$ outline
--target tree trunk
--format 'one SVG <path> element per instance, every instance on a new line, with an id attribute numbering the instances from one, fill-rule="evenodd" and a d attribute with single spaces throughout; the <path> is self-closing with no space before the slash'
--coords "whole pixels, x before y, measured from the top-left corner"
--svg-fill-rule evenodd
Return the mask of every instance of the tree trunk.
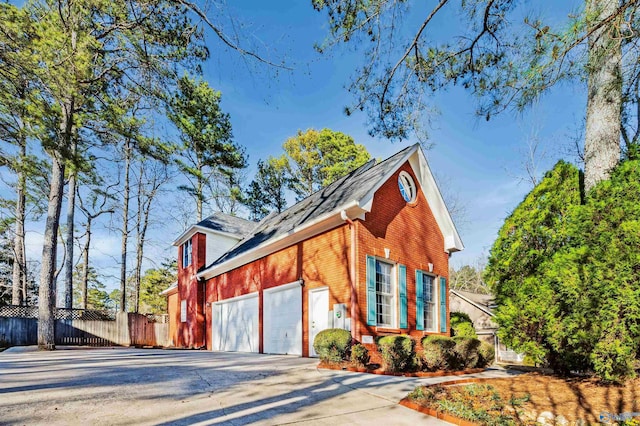
<path id="1" fill-rule="evenodd" d="M 26 174 L 23 167 L 26 156 L 26 141 L 20 145 L 20 166 L 18 170 L 16 194 L 17 196 L 15 212 L 16 216 L 14 244 L 13 249 L 14 253 L 14 257 L 12 281 L 12 305 L 22 305 L 26 298 L 26 288 L 23 288 L 26 281 L 26 266 L 24 225 L 25 219 L 26 195 Z"/>
<path id="2" fill-rule="evenodd" d="M 76 184 L 76 173 L 74 169 L 69 177 L 68 200 L 67 216 L 66 223 L 67 223 L 66 238 L 65 277 L 65 308 L 70 309 L 73 307 L 73 272 L 74 250 L 74 224 L 75 206 Z"/>
<path id="3" fill-rule="evenodd" d="M 54 312 L 56 300 L 56 293 L 54 276 L 56 267 L 57 238 L 64 186 L 64 163 L 55 152 L 52 156 L 52 170 L 50 182 L 50 190 L 43 246 L 39 298 L 38 337 L 38 349 L 43 350 L 55 350 L 55 323 Z"/>
<path id="4" fill-rule="evenodd" d="M 594 187 L 600 181 L 608 179 L 611 171 L 618 163 L 620 159 L 620 131 L 622 90 L 621 59 L 622 55 L 621 40 L 612 28 L 619 28 L 615 25 L 604 25 L 589 36 L 588 43 L 589 62 L 588 67 L 588 95 L 586 117 L 585 146 L 585 187 L 587 191 Z M 596 17 L 590 22 L 589 28 L 607 18 L 616 12 L 618 5 L 618 0 L 587 0 L 587 15 Z"/>
<path id="5" fill-rule="evenodd" d="M 144 192 L 143 179 L 143 166 L 141 165 L 138 176 L 137 196 L 136 198 L 137 202 L 136 221 L 136 235 L 137 239 L 136 244 L 136 265 L 134 275 L 134 312 L 139 313 L 139 304 L 140 298 L 139 294 L 140 290 L 141 270 L 143 252 L 141 239 L 144 239 L 141 235 L 142 230 L 143 190 Z"/>
<path id="6" fill-rule="evenodd" d="M 148 228 L 151 205 L 157 189 L 155 181 L 153 182 L 151 193 L 147 194 L 147 203 L 142 203 L 141 207 L 143 211 L 142 220 L 142 225 L 139 229 L 137 247 L 136 281 L 136 314 L 139 310 L 140 296 L 141 274 L 142 264 L 144 251 L 144 247 L 146 239 L 146 233 Z"/>
<path id="7" fill-rule="evenodd" d="M 202 178 L 198 177 L 197 182 L 197 191 L 196 189 L 197 195 L 196 194 L 197 200 L 197 222 L 198 224 L 201 220 L 202 222 L 203 212 L 203 203 L 204 193 L 203 195 L 204 189 L 203 191 L 204 184 Z"/>
<path id="8" fill-rule="evenodd" d="M 60 125 L 61 137 L 57 149 L 50 153 L 52 164 L 47 216 L 44 235 L 39 294 L 38 337 L 38 349 L 43 350 L 55 350 L 55 320 L 54 313 L 56 302 L 56 279 L 58 233 L 60 216 L 64 187 L 64 181 L 65 163 L 61 153 L 70 148 L 74 130 L 75 99 L 71 95 L 62 105 L 62 119 Z"/>
<path id="9" fill-rule="evenodd" d="M 120 288 L 120 312 L 126 312 L 126 281 L 127 253 L 129 210 L 130 186 L 129 178 L 131 150 L 130 141 L 126 138 L 125 145 L 125 167 L 123 205 L 123 218 L 122 231 L 121 254 Z"/>
<path id="10" fill-rule="evenodd" d="M 81 291 L 82 295 L 81 308 L 83 309 L 87 309 L 88 286 L 89 264 L 89 253 L 91 238 L 91 227 L 92 217 L 88 216 L 86 228 L 86 238 L 85 245 L 83 251 L 83 274 L 81 282 Z"/>

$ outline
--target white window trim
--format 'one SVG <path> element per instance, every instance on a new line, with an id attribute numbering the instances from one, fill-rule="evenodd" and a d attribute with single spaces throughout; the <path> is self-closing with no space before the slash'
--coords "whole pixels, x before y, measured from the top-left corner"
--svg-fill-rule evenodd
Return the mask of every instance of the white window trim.
<path id="1" fill-rule="evenodd" d="M 426 324 L 422 326 L 424 326 L 424 332 L 434 333 L 439 331 L 439 326 L 440 319 L 439 310 L 439 302 L 440 298 L 439 291 L 439 277 L 431 273 L 422 270 L 423 277 L 428 276 L 432 278 L 432 282 L 434 291 L 434 300 L 433 302 L 434 306 L 433 311 L 434 317 L 433 328 L 429 329 L 426 328 Z M 426 304 L 425 299 L 424 286 L 423 289 L 423 311 Z M 426 317 L 423 313 L 425 324 L 426 322 Z M 424 283 L 420 283 L 420 285 L 424 285 Z"/>
<path id="2" fill-rule="evenodd" d="M 255 291 L 257 292 L 253 292 L 242 295 L 216 301 L 211 304 L 215 306 L 216 306 L 239 301 L 244 299 L 248 299 L 259 296 L 259 292 Z"/>
<path id="3" fill-rule="evenodd" d="M 263 290 L 263 293 L 270 293 L 287 290 L 293 288 L 298 287 L 302 287 L 303 283 L 303 280 L 297 280 L 292 282 L 268 288 Z"/>
<path id="4" fill-rule="evenodd" d="M 398 288 L 397 263 L 384 258 L 374 257 L 375 261 L 383 263 L 391 266 L 391 273 L 390 273 L 392 289 L 391 294 L 392 297 L 391 304 L 392 313 L 391 314 L 392 324 L 381 324 L 377 322 L 378 312 L 378 308 L 377 297 L 378 293 L 377 288 L 377 275 L 376 278 L 376 327 L 384 329 L 395 329 L 399 327 L 398 314 L 399 311 L 398 306 L 399 301 Z"/>
<path id="5" fill-rule="evenodd" d="M 187 322 L 187 301 L 188 300 L 185 299 L 181 300 L 180 311 L 180 322 L 183 323 Z"/>
<path id="6" fill-rule="evenodd" d="M 403 198 L 406 202 L 410 204 L 415 203 L 417 196 L 417 186 L 414 180 L 409 173 L 405 171 L 401 171 L 398 177 L 398 183 L 399 189 Z M 402 194 L 401 188 L 407 193 L 406 195 L 411 199 L 406 200 Z"/>
<path id="7" fill-rule="evenodd" d="M 182 246 L 182 268 L 185 268 L 189 266 L 193 263 L 192 248 L 192 238 L 190 238 L 184 242 Z"/>

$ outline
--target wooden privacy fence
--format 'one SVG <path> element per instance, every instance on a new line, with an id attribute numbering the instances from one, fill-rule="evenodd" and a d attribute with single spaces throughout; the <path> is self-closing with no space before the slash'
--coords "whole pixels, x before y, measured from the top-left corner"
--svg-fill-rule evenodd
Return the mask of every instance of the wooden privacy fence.
<path id="1" fill-rule="evenodd" d="M 131 313 L 115 313 L 107 311 L 55 308 L 55 344 L 62 345 L 109 346 L 170 346 L 169 329 L 167 315 L 146 315 Z M 16 346 L 37 344 L 38 307 L 28 306 L 10 306 L 0 307 L 0 345 Z"/>

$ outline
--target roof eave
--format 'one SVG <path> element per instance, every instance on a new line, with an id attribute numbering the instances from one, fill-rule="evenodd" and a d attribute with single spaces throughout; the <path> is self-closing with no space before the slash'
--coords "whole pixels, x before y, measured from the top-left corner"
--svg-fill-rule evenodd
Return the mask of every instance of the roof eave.
<path id="1" fill-rule="evenodd" d="M 344 222 L 341 216 L 342 211 L 346 211 L 347 216 L 351 218 L 362 217 L 365 213 L 369 211 L 362 208 L 358 200 L 354 200 L 302 226 L 293 228 L 285 234 L 275 239 L 266 241 L 260 245 L 248 251 L 217 265 L 211 266 L 201 271 L 197 275 L 198 278 L 209 279 L 226 272 L 278 251 L 298 242 L 305 240 L 337 226 Z"/>
<path id="2" fill-rule="evenodd" d="M 495 317 L 495 315 L 492 311 L 485 307 L 475 302 L 453 289 L 450 289 L 450 292 L 454 294 L 458 297 L 462 299 L 478 309 L 482 311 L 492 317 Z"/>
<path id="3" fill-rule="evenodd" d="M 441 192 L 429 166 L 427 159 L 424 153 L 421 149 L 411 152 L 418 157 L 408 158 L 410 165 L 420 181 L 420 186 L 423 193 L 429 204 L 435 219 L 443 235 L 445 251 L 450 254 L 456 252 L 464 250 L 464 245 L 458 232 L 454 222 L 447 207 Z"/>
<path id="4" fill-rule="evenodd" d="M 199 225 L 192 225 L 175 240 L 172 244 L 174 246 L 179 246 L 185 242 L 189 238 L 194 234 L 199 231 L 201 231 L 206 234 L 216 234 L 228 237 L 240 241 L 242 237 L 235 234 L 230 233 L 209 228 Z"/>
<path id="5" fill-rule="evenodd" d="M 161 295 L 168 296 L 178 291 L 178 283 L 176 282 L 171 285 L 171 286 L 164 290 L 159 293 Z"/>

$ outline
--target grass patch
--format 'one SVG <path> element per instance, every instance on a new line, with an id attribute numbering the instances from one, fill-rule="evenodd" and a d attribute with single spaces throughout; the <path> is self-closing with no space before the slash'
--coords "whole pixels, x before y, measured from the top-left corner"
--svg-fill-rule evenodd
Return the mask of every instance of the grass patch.
<path id="1" fill-rule="evenodd" d="M 513 396 L 509 399 L 505 399 L 493 386 L 485 384 L 468 384 L 470 385 L 445 387 L 437 386 L 416 388 L 408 397 L 415 402 L 427 407 L 473 422 L 484 425 L 521 425 L 519 407 L 529 399 L 529 395 Z"/>

